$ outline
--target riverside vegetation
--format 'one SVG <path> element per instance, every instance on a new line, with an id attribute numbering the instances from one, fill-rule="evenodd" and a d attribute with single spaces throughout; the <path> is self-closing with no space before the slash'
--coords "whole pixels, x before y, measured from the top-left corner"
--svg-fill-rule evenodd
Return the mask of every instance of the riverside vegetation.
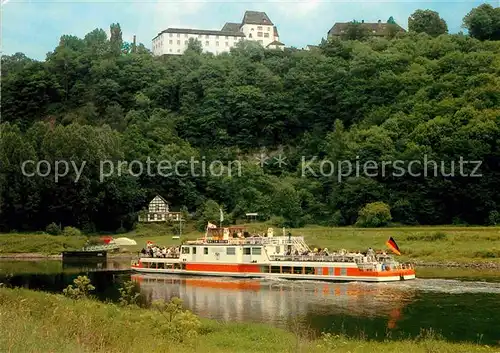
<path id="1" fill-rule="evenodd" d="M 259 324 L 247 324 L 225 323 L 202 319 L 182 307 L 182 302 L 177 298 L 172 298 L 170 302 L 156 301 L 150 304 L 139 294 L 137 284 L 126 281 L 121 291 L 122 296 L 118 304 L 97 302 L 91 298 L 92 286 L 86 277 L 79 277 L 65 291 L 65 295 L 49 294 L 21 289 L 0 288 L 0 315 L 4 334 L 0 335 L 0 350 L 7 352 L 82 352 L 151 352 L 306 352 L 407 352 L 412 353 L 445 352 L 498 352 L 498 348 L 471 343 L 451 343 L 443 340 L 431 330 L 422 332 L 421 336 L 411 340 L 392 341 L 388 339 L 380 341 L 370 341 L 359 338 L 348 337 L 341 334 L 324 334 L 320 337 L 312 337 L 303 331 L 287 331 Z"/>
<path id="2" fill-rule="evenodd" d="M 124 52 L 120 25 L 112 24 L 110 39 L 103 29 L 96 29 L 81 38 L 65 34 L 43 61 L 34 61 L 21 53 L 2 57 L 2 117 L 0 147 L 0 231 L 40 231 L 52 222 L 79 228 L 86 233 L 131 230 L 139 212 L 158 193 L 184 212 L 197 212 L 199 221 L 217 220 L 219 206 L 224 209 L 226 224 L 244 217 L 250 211 L 291 228 L 317 223 L 326 226 L 381 226 L 391 222 L 409 225 L 457 224 L 490 225 L 500 224 L 499 164 L 500 152 L 500 50 L 498 9 L 482 4 L 463 19 L 470 34 L 446 34 L 446 26 L 435 13 L 415 12 L 409 33 L 372 38 L 362 33 L 358 23 L 346 38 L 324 40 L 317 50 L 265 50 L 255 43 L 243 41 L 229 53 L 216 56 L 201 52 L 200 44 L 193 41 L 184 56 L 154 57 L 142 44 Z M 363 163 L 371 161 L 368 173 L 346 175 L 340 180 L 338 162 Z M 198 161 L 192 173 L 189 163 L 168 177 L 157 171 L 159 161 L 171 162 Z M 430 161 L 425 178 L 424 164 L 413 164 L 412 174 L 397 175 L 399 171 L 381 162 L 400 161 L 407 170 L 414 159 L 423 162 L 426 156 Z M 117 174 L 118 161 L 140 161 L 145 168 L 151 160 L 151 175 L 125 164 Z M 224 165 L 219 176 L 203 171 L 202 160 L 207 167 L 216 159 Z M 38 162 L 43 160 L 40 171 L 49 175 L 26 177 L 19 168 L 28 159 L 27 173 L 34 173 Z M 228 176 L 228 162 L 241 160 L 241 176 Z M 68 164 L 68 174 L 55 180 L 54 166 Z M 477 163 L 466 163 L 460 175 L 458 160 L 482 162 L 476 177 L 471 177 Z M 317 157 L 311 165 L 314 172 L 302 173 L 302 156 L 307 161 Z M 255 164 L 261 152 L 271 157 L 263 167 Z M 327 169 L 319 173 L 322 161 L 331 162 L 336 170 Z M 280 154 L 286 157 L 281 167 L 274 162 Z M 374 176 L 373 162 L 379 167 Z"/>

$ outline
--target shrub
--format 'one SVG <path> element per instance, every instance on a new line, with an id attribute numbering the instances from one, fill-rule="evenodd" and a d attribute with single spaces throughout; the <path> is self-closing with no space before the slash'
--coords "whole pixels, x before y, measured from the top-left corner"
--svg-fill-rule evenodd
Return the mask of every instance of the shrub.
<path id="1" fill-rule="evenodd" d="M 70 285 L 65 289 L 63 290 L 63 294 L 68 297 L 74 299 L 78 299 L 87 298 L 90 296 L 90 292 L 94 290 L 95 288 L 91 283 L 89 278 L 85 276 L 79 276 L 73 281 L 74 285 Z"/>
<path id="2" fill-rule="evenodd" d="M 379 227 L 387 225 L 392 219 L 390 211 L 390 207 L 384 202 L 374 202 L 366 205 L 360 210 L 356 226 L 365 227 Z"/>
<path id="3" fill-rule="evenodd" d="M 81 232 L 78 228 L 67 226 L 66 228 L 65 226 L 62 232 L 63 235 L 72 237 L 81 236 Z"/>
<path id="4" fill-rule="evenodd" d="M 272 216 L 269 222 L 271 224 L 274 226 L 281 228 L 287 225 L 287 223 L 284 217 L 280 216 Z"/>
<path id="5" fill-rule="evenodd" d="M 494 210 L 489 213 L 489 223 L 492 225 L 496 225 L 500 224 L 500 214 L 498 211 Z"/>
<path id="6" fill-rule="evenodd" d="M 125 306 L 130 305 L 146 306 L 147 302 L 145 296 L 141 294 L 140 287 L 136 282 L 132 281 L 127 281 L 123 283 L 123 286 L 119 290 L 120 295 L 119 302 L 120 304 Z"/>
<path id="7" fill-rule="evenodd" d="M 197 316 L 188 310 L 183 309 L 182 304 L 182 300 L 174 296 L 169 303 L 162 300 L 153 301 L 152 307 L 160 312 L 167 322 L 167 325 L 162 325 L 161 327 L 165 334 L 168 335 L 178 342 L 182 342 L 196 337 L 198 334 L 201 327 L 201 321 Z"/>
<path id="8" fill-rule="evenodd" d="M 46 228 L 46 232 L 49 234 L 54 235 L 59 235 L 62 233 L 61 228 L 60 226 L 53 222 L 54 223 L 49 224 Z"/>

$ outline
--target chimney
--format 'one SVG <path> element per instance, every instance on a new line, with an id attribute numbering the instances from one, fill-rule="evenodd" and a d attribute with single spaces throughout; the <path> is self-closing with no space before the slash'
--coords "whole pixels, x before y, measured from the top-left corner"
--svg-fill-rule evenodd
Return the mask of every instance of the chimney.
<path id="1" fill-rule="evenodd" d="M 364 23 L 364 20 L 362 20 L 361 23 Z"/>
<path id="2" fill-rule="evenodd" d="M 378 20 L 379 25 L 381 22 L 381 20 Z"/>

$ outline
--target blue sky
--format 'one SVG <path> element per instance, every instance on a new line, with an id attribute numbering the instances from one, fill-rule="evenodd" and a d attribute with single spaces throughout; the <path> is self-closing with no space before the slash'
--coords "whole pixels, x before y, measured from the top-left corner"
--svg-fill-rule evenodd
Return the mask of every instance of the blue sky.
<path id="1" fill-rule="evenodd" d="M 460 1 L 442 0 L 414 1 L 403 0 L 383 1 L 368 0 L 360 1 L 308 0 L 285 1 L 279 0 L 239 1 L 216 1 L 212 0 L 194 1 L 148 0 L 144 1 L 56 0 L 0 0 L 3 4 L 1 9 L 2 21 L 2 51 L 5 56 L 21 51 L 31 58 L 43 60 L 47 52 L 52 51 L 56 46 L 61 35 L 69 34 L 81 37 L 96 28 L 104 28 L 109 34 L 109 24 L 116 22 L 120 23 L 125 40 L 130 41 L 135 33 L 139 42 L 150 48 L 152 39 L 158 32 L 169 27 L 180 27 L 206 29 L 220 29 L 225 22 L 240 22 L 245 10 L 265 11 L 278 28 L 280 40 L 288 46 L 302 47 L 308 44 L 318 44 L 335 22 L 346 22 L 354 19 L 368 22 L 385 21 L 391 16 L 406 29 L 408 16 L 417 9 L 429 9 L 437 11 L 447 21 L 450 32 L 455 33 L 461 31 L 462 19 L 472 8 L 486 2 L 498 7 L 500 0 L 475 1 L 465 0 Z"/>

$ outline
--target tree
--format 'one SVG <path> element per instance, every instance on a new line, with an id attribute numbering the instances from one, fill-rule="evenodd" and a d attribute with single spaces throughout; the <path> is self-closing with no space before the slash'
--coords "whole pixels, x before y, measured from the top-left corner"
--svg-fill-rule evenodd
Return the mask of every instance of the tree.
<path id="1" fill-rule="evenodd" d="M 467 29 L 471 37 L 481 40 L 500 40 L 500 7 L 494 8 L 489 4 L 483 4 L 473 9 L 463 18 L 463 27 Z"/>
<path id="2" fill-rule="evenodd" d="M 194 38 L 189 38 L 188 44 L 187 47 L 186 52 L 192 52 L 198 54 L 202 54 L 203 51 L 202 42 Z"/>
<path id="3" fill-rule="evenodd" d="M 362 227 L 379 227 L 387 225 L 392 218 L 390 211 L 390 207 L 386 204 L 382 202 L 376 202 L 365 205 L 359 212 L 359 216 L 356 225 Z"/>
<path id="4" fill-rule="evenodd" d="M 434 11 L 430 10 L 417 10 L 409 17 L 408 21 L 409 31 L 419 33 L 426 33 L 431 36 L 436 37 L 442 34 L 448 33 L 448 28 L 446 23 L 444 19 L 440 18 L 438 13 Z"/>
<path id="5" fill-rule="evenodd" d="M 114 23 L 110 25 L 110 41 L 111 51 L 113 55 L 118 56 L 121 54 L 122 50 L 123 43 L 122 34 L 121 28 L 119 23 L 114 24 Z"/>
<path id="6" fill-rule="evenodd" d="M 342 39 L 347 40 L 364 40 L 368 35 L 367 29 L 364 27 L 363 23 L 355 22 L 353 21 L 348 24 L 346 30 L 345 28 L 345 33 L 341 34 Z"/>

